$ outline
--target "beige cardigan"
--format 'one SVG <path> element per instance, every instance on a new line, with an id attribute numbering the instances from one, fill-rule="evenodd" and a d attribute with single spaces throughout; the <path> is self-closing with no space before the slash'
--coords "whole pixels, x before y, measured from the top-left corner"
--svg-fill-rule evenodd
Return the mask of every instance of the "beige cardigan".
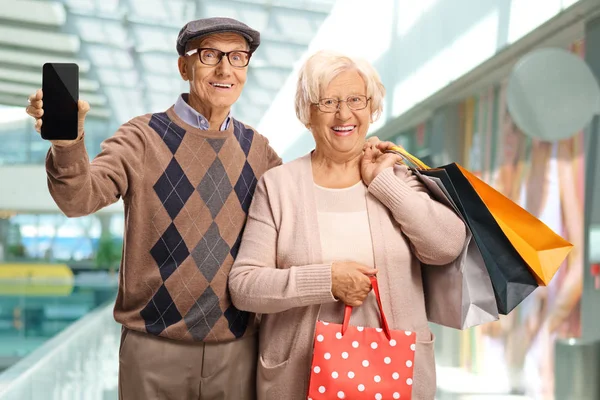
<path id="1" fill-rule="evenodd" d="M 230 273 L 229 286 L 233 303 L 239 309 L 261 314 L 257 398 L 271 400 L 305 400 L 308 386 L 314 330 L 321 304 L 335 301 L 331 292 L 331 265 L 322 263 L 311 159 L 310 154 L 266 172 L 257 185 L 239 253 Z M 451 210 L 430 198 L 423 186 L 404 165 L 382 171 L 370 185 L 367 202 L 375 259 L 384 310 L 391 329 L 417 331 L 417 345 L 414 373 L 413 400 L 433 400 L 436 389 L 433 337 L 428 327 L 425 309 L 419 260 L 427 264 L 444 265 L 455 259 L 462 250 L 465 238 L 464 223 Z"/>

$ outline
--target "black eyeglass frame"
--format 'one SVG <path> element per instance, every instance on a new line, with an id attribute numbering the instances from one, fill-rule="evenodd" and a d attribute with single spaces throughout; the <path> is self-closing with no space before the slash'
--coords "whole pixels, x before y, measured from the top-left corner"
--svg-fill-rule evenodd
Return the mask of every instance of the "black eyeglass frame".
<path id="1" fill-rule="evenodd" d="M 200 62 L 205 65 L 210 66 L 215 66 L 221 63 L 223 58 L 227 57 L 230 64 L 233 68 L 244 68 L 248 66 L 252 55 L 250 51 L 239 50 L 235 50 L 227 52 L 224 52 L 218 49 L 210 48 L 197 48 L 185 52 L 185 56 L 191 56 L 197 54 Z M 209 50 L 217 52 L 218 56 L 217 59 L 218 61 L 214 64 L 208 64 L 202 60 L 201 53 L 204 50 Z M 242 66 L 237 66 L 233 64 L 230 58 L 231 53 L 243 53 L 247 55 L 247 63 Z"/>

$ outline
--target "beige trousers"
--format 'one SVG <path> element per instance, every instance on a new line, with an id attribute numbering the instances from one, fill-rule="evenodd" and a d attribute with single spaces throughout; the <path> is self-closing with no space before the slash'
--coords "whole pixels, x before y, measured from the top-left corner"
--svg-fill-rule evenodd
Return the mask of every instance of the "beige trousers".
<path id="1" fill-rule="evenodd" d="M 119 400 L 256 400 L 257 335 L 226 343 L 197 343 L 181 342 L 162 338 L 149 334 L 123 328 L 119 358 Z"/>

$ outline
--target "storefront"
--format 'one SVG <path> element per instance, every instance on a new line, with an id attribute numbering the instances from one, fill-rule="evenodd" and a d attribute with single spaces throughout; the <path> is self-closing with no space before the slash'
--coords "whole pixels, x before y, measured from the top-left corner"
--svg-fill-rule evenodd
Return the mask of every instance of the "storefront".
<path id="1" fill-rule="evenodd" d="M 582 296 L 582 285 L 592 263 L 600 261 L 600 201 L 591 197 L 595 182 L 600 180 L 600 167 L 586 177 L 586 150 L 589 146 L 589 132 L 577 132 L 569 138 L 558 142 L 547 142 L 530 138 L 516 126 L 506 106 L 507 75 L 497 81 L 469 96 L 439 107 L 426 120 L 389 138 L 430 165 L 441 165 L 452 162 L 458 162 L 534 215 L 575 246 L 550 284 L 540 288 L 508 316 L 495 323 L 463 331 L 433 326 L 438 335 L 436 346 L 438 361 L 441 371 L 439 384 L 441 393 L 459 391 L 462 382 L 468 382 L 475 393 L 506 393 L 525 394 L 534 399 L 555 398 L 555 349 L 557 340 L 582 337 L 583 326 L 594 325 L 597 331 L 598 324 L 590 321 L 581 322 L 590 312 L 582 312 L 582 302 L 591 311 L 592 304 L 600 305 L 599 294 Z M 568 49 L 582 58 L 586 57 L 584 39 L 578 39 Z M 586 184 L 592 186 L 588 188 L 588 207 L 586 211 Z M 586 281 L 587 291 L 596 290 Z M 586 247 L 586 231 L 590 238 Z"/>

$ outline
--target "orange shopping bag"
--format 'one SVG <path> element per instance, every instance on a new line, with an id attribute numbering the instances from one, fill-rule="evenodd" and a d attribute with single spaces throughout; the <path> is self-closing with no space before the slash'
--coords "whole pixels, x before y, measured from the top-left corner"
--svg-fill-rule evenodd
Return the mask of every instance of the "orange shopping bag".
<path id="1" fill-rule="evenodd" d="M 463 167 L 457 164 L 460 171 L 470 183 L 486 206 L 508 239 L 527 264 L 539 285 L 545 286 L 549 283 L 573 247 L 573 245 L 557 234 L 537 218 L 468 171 Z M 430 168 L 402 148 L 398 147 L 393 149 L 423 170 Z"/>
<path id="2" fill-rule="evenodd" d="M 346 306 L 343 325 L 318 321 L 316 327 L 308 397 L 309 400 L 372 399 L 411 399 L 414 360 L 416 347 L 416 336 L 415 332 L 390 330 L 383 312 L 376 278 L 370 277 L 379 308 L 383 329 L 349 326 L 352 307 Z"/>
<path id="3" fill-rule="evenodd" d="M 560 266 L 572 249 L 573 245 L 557 234 L 537 218 L 465 169 L 459 166 L 460 170 L 479 195 L 511 243 L 527 263 L 539 284 L 544 286 L 548 285 Z"/>

